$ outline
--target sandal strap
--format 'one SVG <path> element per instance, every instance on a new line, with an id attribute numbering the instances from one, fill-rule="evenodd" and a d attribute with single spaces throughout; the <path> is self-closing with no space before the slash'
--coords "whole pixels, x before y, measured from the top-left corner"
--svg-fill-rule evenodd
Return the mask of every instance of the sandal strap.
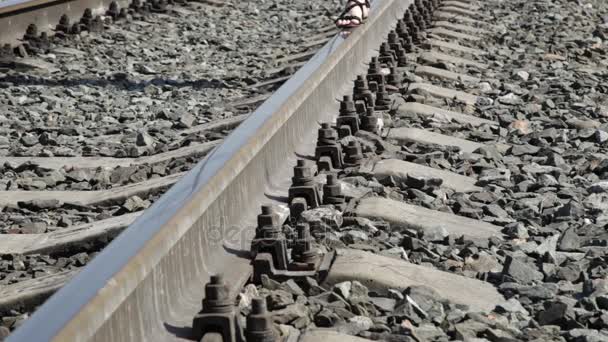
<path id="1" fill-rule="evenodd" d="M 362 0 L 364 1 L 358 0 L 348 0 L 347 2 L 355 3 L 360 6 L 364 6 L 368 8 L 368 10 L 371 6 L 370 0 Z"/>
<path id="2" fill-rule="evenodd" d="M 357 0 L 348 0 L 348 2 L 352 4 L 351 5 L 346 7 L 338 17 L 339 18 L 335 21 L 342 20 L 358 20 L 360 24 L 366 17 L 362 16 L 364 11 L 363 6 L 370 7 L 370 3 L 369 0 L 363 0 L 365 1 Z M 362 12 L 361 17 L 351 15 L 347 15 L 351 10 L 356 7 L 360 7 L 361 11 Z"/>

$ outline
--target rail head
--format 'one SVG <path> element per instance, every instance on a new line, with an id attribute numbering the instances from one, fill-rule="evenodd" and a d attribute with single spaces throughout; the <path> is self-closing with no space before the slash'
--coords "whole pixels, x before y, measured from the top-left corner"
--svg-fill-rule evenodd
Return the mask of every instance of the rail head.
<path id="1" fill-rule="evenodd" d="M 200 306 L 203 284 L 211 274 L 222 270 L 228 283 L 237 288 L 248 278 L 249 260 L 227 250 L 224 235 L 232 226 L 247 231 L 241 216 L 255 214 L 275 176 L 285 171 L 286 161 L 293 157 L 297 146 L 306 139 L 303 132 L 317 132 L 318 122 L 333 120 L 338 104 L 337 99 L 352 86 L 353 76 L 365 69 L 364 61 L 376 54 L 377 42 L 384 39 L 398 18 L 412 2 L 399 0 L 374 1 L 370 17 L 366 23 L 346 37 L 338 36 L 331 40 L 306 64 L 211 153 L 176 184 L 107 247 L 84 269 L 34 313 L 8 340 L 13 341 L 61 341 L 102 340 L 123 341 L 146 340 L 180 340 L 179 326 L 186 327 Z M 220 241 L 210 239 L 211 232 L 220 233 Z"/>
<path id="2" fill-rule="evenodd" d="M 52 4 L 71 2 L 76 0 L 6 0 L 4 1 L 0 1 L 0 17 L 10 15 L 20 11 L 26 11 L 30 9 L 41 8 L 39 7 L 54 5 Z"/>

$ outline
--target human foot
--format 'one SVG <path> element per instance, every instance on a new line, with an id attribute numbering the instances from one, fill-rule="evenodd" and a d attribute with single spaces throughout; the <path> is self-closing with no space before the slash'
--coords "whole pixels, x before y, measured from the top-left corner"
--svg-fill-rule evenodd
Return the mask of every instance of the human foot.
<path id="1" fill-rule="evenodd" d="M 349 28 L 358 26 L 364 22 L 368 15 L 370 6 L 369 0 L 349 0 L 346 5 L 345 9 L 340 15 L 336 21 L 336 25 L 341 28 Z"/>

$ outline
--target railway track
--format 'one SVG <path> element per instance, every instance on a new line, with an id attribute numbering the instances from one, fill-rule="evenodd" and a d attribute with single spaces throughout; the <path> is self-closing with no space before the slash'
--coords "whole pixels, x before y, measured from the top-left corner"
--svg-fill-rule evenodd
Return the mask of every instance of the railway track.
<path id="1" fill-rule="evenodd" d="M 228 137 L 149 208 L 83 270 L 44 305 L 12 336 L 14 340 L 135 340 L 154 339 L 239 340 L 243 334 L 248 341 L 302 340 L 487 341 L 602 341 L 607 339 L 605 253 L 605 208 L 604 155 L 606 104 L 605 44 L 600 37 L 607 31 L 600 15 L 608 10 L 602 3 L 590 2 L 581 6 L 567 1 L 501 2 L 474 3 L 462 0 L 437 2 L 376 1 L 368 22 L 348 35 L 330 41 Z M 96 194 L 79 205 L 88 206 L 105 200 Z M 569 20 L 563 13 L 590 20 Z"/>
<path id="2" fill-rule="evenodd" d="M 138 40 L 146 38 L 154 41 L 159 49 L 169 50 L 186 45 L 194 47 L 188 32 L 178 36 L 172 46 L 165 36 L 155 37 L 137 30 L 168 23 L 168 30 L 174 30 L 176 23 L 196 32 L 198 26 L 207 28 L 199 37 L 202 41 L 210 35 L 220 38 L 227 34 L 220 26 L 217 33 L 207 27 L 214 20 L 191 24 L 198 11 L 217 16 L 217 21 L 236 19 L 245 12 L 259 9 L 227 2 L 204 1 L 199 3 L 144 3 L 139 6 L 122 2 L 123 15 L 115 18 L 110 15 L 117 8 L 93 7 L 94 20 L 104 25 L 88 32 L 81 11 L 71 22 L 82 26 L 80 34 L 52 30 L 60 20 L 53 22 L 49 10 L 54 15 L 68 3 L 2 3 L 2 26 L 11 28 L 0 35 L 1 44 L 10 44 L 0 62 L 0 82 L 2 86 L 0 120 L 0 214 L 2 239 L 0 250 L 4 261 L 0 277 L 1 286 L 17 296 L 0 303 L 5 328 L 15 329 L 34 309 L 67 281 L 197 162 L 216 146 L 307 59 L 338 31 L 325 15 L 325 9 L 312 3 L 308 6 L 267 9 L 269 17 L 286 19 L 295 13 L 302 16 L 291 23 L 280 33 L 254 25 L 260 16 L 242 22 L 256 37 L 271 41 L 263 51 L 251 52 L 249 45 L 241 43 L 250 35 L 239 35 L 234 44 L 253 66 L 236 67 L 231 75 L 218 64 L 211 73 L 203 67 L 193 68 L 188 60 L 178 59 L 168 66 L 145 51 L 144 56 L 128 53 L 123 67 L 96 65 L 92 73 L 73 67 L 91 62 L 88 55 L 100 55 L 102 61 L 111 62 L 129 52 L 127 44 L 117 47 L 107 42 L 133 40 L 144 50 Z M 133 107 L 101 107 L 91 98 L 107 96 L 122 104 L 149 101 L 147 112 L 162 103 L 168 104 L 161 114 L 141 113 L 133 116 Z M 212 45 L 204 48 L 214 55 L 204 61 L 216 64 L 219 58 L 233 63 L 238 51 L 225 51 L 225 47 Z M 176 64 L 191 71 L 191 76 L 202 79 L 185 82 L 170 69 Z M 154 73 L 133 71 L 128 65 L 134 63 L 157 69 Z M 180 91 L 180 96 L 169 101 L 162 95 L 167 91 Z M 26 39 L 13 40 L 13 36 L 24 23 L 29 23 L 20 34 Z M 295 28 L 304 36 L 283 36 Z M 207 109 L 201 112 L 196 106 L 202 102 Z M 87 112 L 102 110 L 102 117 Z M 46 12 L 45 23 L 36 20 Z M 195 100 L 195 106 L 182 105 Z"/>

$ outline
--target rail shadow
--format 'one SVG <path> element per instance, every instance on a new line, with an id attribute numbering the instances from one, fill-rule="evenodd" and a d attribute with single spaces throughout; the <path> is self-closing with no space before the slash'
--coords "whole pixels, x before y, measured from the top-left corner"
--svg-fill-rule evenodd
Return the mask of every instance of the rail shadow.
<path id="1" fill-rule="evenodd" d="M 196 340 L 193 336 L 192 331 L 192 327 L 188 326 L 186 327 L 182 327 L 174 326 L 168 323 L 164 322 L 163 324 L 166 330 L 171 334 L 179 338 L 185 339 L 187 340 L 196 341 Z"/>
<path id="2" fill-rule="evenodd" d="M 224 245 L 223 248 L 228 254 L 231 254 L 237 257 L 242 259 L 251 260 L 251 252 L 248 250 L 242 250 L 234 248 Z"/>
<path id="3" fill-rule="evenodd" d="M 286 203 L 285 204 L 289 202 L 289 198 L 286 196 L 276 195 L 267 193 L 263 194 L 269 199 L 282 203 Z"/>
<path id="4" fill-rule="evenodd" d="M 315 156 L 313 155 L 307 155 L 296 152 L 295 154 L 299 159 L 303 159 L 311 161 L 315 161 L 317 160 Z"/>

